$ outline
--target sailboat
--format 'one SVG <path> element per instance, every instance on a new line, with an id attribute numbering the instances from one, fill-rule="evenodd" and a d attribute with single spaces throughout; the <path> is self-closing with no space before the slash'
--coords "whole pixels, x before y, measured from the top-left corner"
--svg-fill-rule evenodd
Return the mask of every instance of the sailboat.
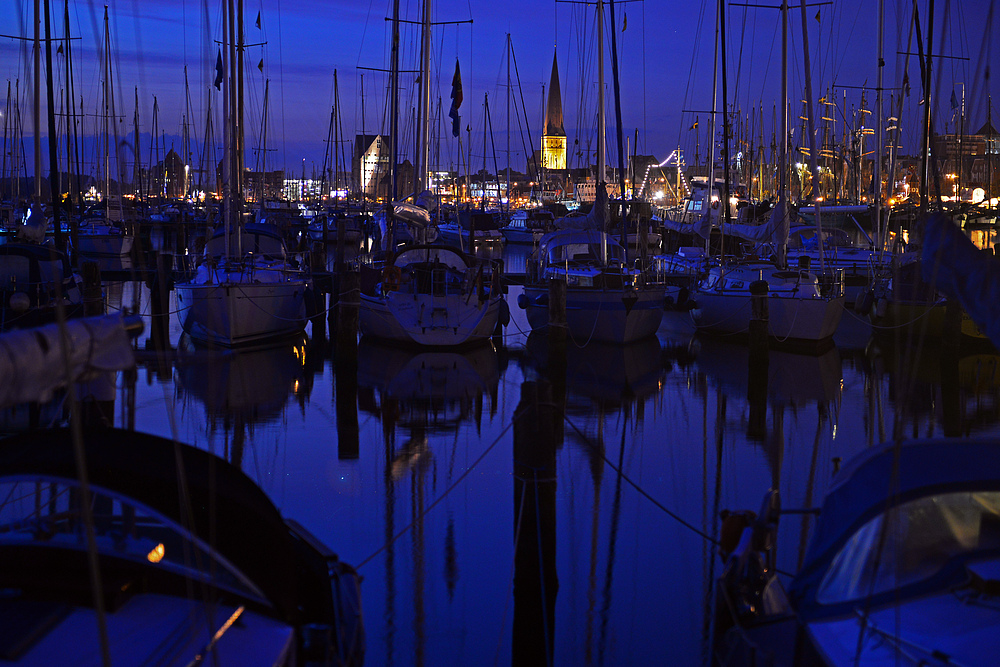
<path id="1" fill-rule="evenodd" d="M 103 94 L 103 129 L 102 133 L 105 192 L 104 198 L 100 205 L 91 207 L 81 213 L 76 225 L 77 230 L 73 240 L 73 251 L 76 262 L 87 261 L 97 262 L 102 272 L 118 272 L 132 269 L 132 255 L 135 237 L 134 231 L 126 226 L 127 218 L 131 217 L 134 225 L 134 210 L 125 208 L 121 194 L 122 176 L 120 166 L 120 157 L 116 155 L 115 164 L 119 166 L 117 178 L 119 193 L 112 199 L 111 184 L 111 145 L 118 153 L 121 145 L 117 138 L 117 125 L 109 120 L 116 115 L 113 79 L 111 69 L 112 57 L 108 10 L 106 6 L 104 11 Z M 77 192 L 77 197 L 82 200 L 82 193 Z M 138 108 L 138 93 L 136 93 L 136 104 Z M 112 127 L 115 138 L 111 139 Z"/>
<path id="2" fill-rule="evenodd" d="M 225 104 L 226 132 L 224 167 L 224 227 L 206 246 L 206 257 L 191 280 L 176 284 L 179 317 L 184 329 L 194 340 L 229 347 L 264 343 L 300 334 L 305 329 L 305 298 L 308 285 L 304 272 L 292 266 L 280 235 L 275 229 L 262 225 L 252 227 L 244 222 L 242 172 L 243 120 L 237 92 L 242 74 L 236 57 L 237 45 L 242 39 L 242 2 L 238 2 L 235 19 L 224 23 L 235 31 L 226 30 L 223 87 Z M 229 13 L 234 11 L 230 0 Z"/>
<path id="3" fill-rule="evenodd" d="M 465 252 L 458 246 L 430 243 L 428 236 L 437 234 L 430 212 L 436 205 L 435 196 L 426 188 L 428 168 L 429 102 L 430 63 L 429 54 L 430 15 L 429 3 L 424 8 L 423 53 L 422 66 L 421 155 L 416 173 L 418 196 L 414 204 L 397 201 L 386 207 L 388 214 L 383 217 L 383 256 L 361 267 L 360 285 L 359 328 L 364 336 L 414 345 L 442 347 L 452 347 L 485 342 L 510 319 L 503 293 L 500 262 Z M 405 223 L 415 237 L 414 243 L 396 244 L 396 232 Z"/>
<path id="4" fill-rule="evenodd" d="M 518 305 L 525 310 L 532 330 L 545 329 L 549 323 L 549 281 L 558 280 L 566 282 L 566 323 L 568 334 L 580 345 L 591 341 L 629 343 L 655 334 L 663 317 L 663 285 L 647 281 L 647 274 L 643 269 L 627 266 L 626 248 L 607 233 L 609 217 L 605 157 L 604 60 L 603 51 L 604 1 L 597 2 L 598 79 L 598 118 L 597 187 L 593 207 L 587 216 L 555 220 L 555 231 L 545 234 L 528 260 L 527 279 L 523 292 L 518 298 Z"/>
<path id="5" fill-rule="evenodd" d="M 17 240 L 0 244 L 0 330 L 38 326 L 56 321 L 57 317 L 74 317 L 82 315 L 84 310 L 82 278 L 72 270 L 67 253 L 45 236 L 47 224 L 42 206 L 41 173 L 41 100 L 36 92 L 34 100 L 34 197 L 22 220 L 18 220 Z M 35 91 L 40 90 L 40 39 L 37 29 L 35 33 L 34 63 Z M 61 239 L 61 229 L 56 229 L 56 238 Z M 62 224 L 56 211 L 56 225 Z M 49 114 L 51 119 L 54 112 L 50 103 Z"/>
<path id="6" fill-rule="evenodd" d="M 711 267 L 694 291 L 694 307 L 690 309 L 691 318 L 697 329 L 710 333 L 728 335 L 748 332 L 753 312 L 752 304 L 755 297 L 763 298 L 768 314 L 768 335 L 773 341 L 801 346 L 823 347 L 830 343 L 843 314 L 844 300 L 842 285 L 835 282 L 831 289 L 821 289 L 819 278 L 806 260 L 795 269 L 786 268 L 786 253 L 790 223 L 786 181 L 787 141 L 787 47 L 787 3 L 781 6 L 784 27 L 782 45 L 781 87 L 782 107 L 780 132 L 782 137 L 778 171 L 779 175 L 778 200 L 766 224 L 752 227 L 730 224 L 728 212 L 722 225 L 723 233 L 740 233 L 751 235 L 756 241 L 771 242 L 775 260 L 774 264 L 763 262 L 724 264 Z M 718 20 L 720 24 L 721 53 L 725 56 L 724 12 L 720 4 Z M 730 166 L 728 162 L 724 166 L 724 181 L 728 185 Z M 724 121 L 724 140 L 728 143 L 728 121 Z M 723 106 L 726 106 L 726 84 L 723 76 Z M 726 73 L 725 59 L 720 70 Z"/>

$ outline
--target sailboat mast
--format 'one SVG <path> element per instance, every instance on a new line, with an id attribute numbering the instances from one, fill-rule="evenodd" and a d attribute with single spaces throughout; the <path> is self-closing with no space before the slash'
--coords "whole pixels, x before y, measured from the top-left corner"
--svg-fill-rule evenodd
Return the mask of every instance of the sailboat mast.
<path id="1" fill-rule="evenodd" d="M 781 64 L 781 97 L 780 132 L 778 170 L 779 175 L 778 194 L 778 210 L 782 220 L 787 219 L 788 213 L 787 191 L 788 187 L 788 9 L 789 9 L 787 0 L 782 0 L 781 9 L 782 27 Z M 776 249 L 777 255 L 777 264 L 781 267 L 785 267 L 786 249 L 784 245 Z"/>
<path id="2" fill-rule="evenodd" d="M 236 22 L 233 38 L 233 47 L 236 51 L 235 90 L 236 97 L 234 107 L 236 111 L 234 134 L 235 162 L 236 170 L 234 182 L 236 187 L 235 197 L 237 224 L 241 224 L 244 205 L 244 165 L 244 96 L 244 22 L 243 18 L 244 6 L 243 0 L 237 0 L 237 10 L 234 18 Z M 242 234 L 237 234 L 238 253 L 242 258 Z"/>
<path id="3" fill-rule="evenodd" d="M 801 0 L 802 41 L 804 57 L 804 73 L 808 111 L 809 157 L 809 166 L 811 175 L 813 199 L 816 212 L 816 219 L 820 272 L 825 272 L 824 246 L 822 230 L 822 223 L 818 166 L 818 153 L 815 143 L 815 128 L 810 59 L 809 55 L 808 22 L 806 14 L 806 0 Z M 862 166 L 859 162 L 859 184 Z M 861 116 L 863 127 L 864 117 L 863 111 Z M 859 135 L 864 136 L 863 129 Z M 863 147 L 861 151 L 863 156 Z"/>
<path id="4" fill-rule="evenodd" d="M 506 156 L 507 160 L 506 173 L 506 191 L 507 201 L 506 214 L 509 220 L 511 203 L 510 196 L 510 162 L 511 158 L 510 147 L 510 127 L 511 105 L 511 79 L 510 72 L 512 47 L 510 33 L 507 33 L 507 87 L 506 110 L 507 125 L 506 136 Z"/>
<path id="5" fill-rule="evenodd" d="M 41 202 L 41 114 L 40 110 L 41 90 L 40 72 L 41 68 L 40 55 L 40 13 L 39 0 L 34 0 L 34 17 L 33 52 L 34 70 L 33 74 L 34 94 L 33 116 L 34 130 L 34 138 L 33 142 L 34 154 L 34 203 L 37 207 Z"/>
<path id="6" fill-rule="evenodd" d="M 46 0 L 44 11 L 46 46 L 46 86 L 48 110 L 47 119 L 49 141 L 48 146 L 50 165 L 50 195 L 52 199 L 55 243 L 60 250 L 65 250 L 65 243 L 63 237 L 59 202 L 61 189 L 59 182 L 58 161 L 57 155 L 58 145 L 56 137 L 55 110 L 55 100 L 53 82 L 52 53 L 50 3 Z"/>
<path id="7" fill-rule="evenodd" d="M 230 51 L 231 39 L 231 23 L 230 19 L 234 6 L 233 0 L 229 0 L 224 6 L 222 19 L 223 31 L 222 50 L 224 54 L 223 70 L 225 74 L 223 78 L 223 116 L 224 120 L 223 171 L 223 196 L 225 243 L 225 250 L 227 258 L 231 255 L 231 241 L 230 234 L 233 204 L 231 179 L 233 170 L 231 160 L 232 151 L 231 116 L 232 112 L 231 87 L 231 71 L 232 55 Z"/>
<path id="8" fill-rule="evenodd" d="M 619 205 L 618 209 L 621 220 L 621 243 L 627 254 L 628 250 L 626 218 L 626 208 L 624 204 L 625 192 L 625 170 L 621 113 L 620 91 L 617 52 L 617 40 L 614 17 L 614 0 L 610 0 L 609 10 L 612 32 L 611 46 L 613 82 L 616 122 L 616 137 L 618 157 L 618 163 Z"/>
<path id="9" fill-rule="evenodd" d="M 880 248 L 882 241 L 882 170 L 881 166 L 884 150 L 883 90 L 884 18 L 884 0 L 878 0 L 877 32 L 877 54 L 876 71 L 877 75 L 876 86 L 876 153 L 873 178 L 874 182 L 873 194 L 874 198 L 875 226 L 875 245 Z"/>
<path id="10" fill-rule="evenodd" d="M 721 72 L 723 132 L 723 149 L 722 153 L 723 171 L 723 190 L 720 194 L 720 209 L 724 223 L 730 223 L 730 158 L 729 143 L 730 129 L 728 109 L 727 74 L 727 58 L 725 12 L 726 5 L 725 0 L 720 0 L 720 15 L 719 26 L 720 32 Z M 720 242 L 720 248 L 724 249 L 724 242 L 725 236 L 723 232 Z"/>
<path id="11" fill-rule="evenodd" d="M 134 150 L 135 160 L 133 172 L 133 186 L 139 194 L 143 193 L 141 167 L 139 156 L 141 155 L 140 148 L 139 121 L 139 100 L 137 86 L 134 89 L 134 118 L 133 122 L 134 132 Z"/>
<path id="12" fill-rule="evenodd" d="M 110 53 L 110 36 L 108 14 L 108 7 L 104 8 L 104 52 L 103 56 L 104 68 L 104 111 L 103 115 L 104 133 L 104 170 L 105 174 L 104 201 L 107 207 L 110 192 L 110 149 L 109 145 L 110 137 L 109 119 L 110 109 L 110 68 L 111 64 Z M 106 214 L 110 213 L 106 208 Z"/>
<path id="13" fill-rule="evenodd" d="M 424 0 L 421 49 L 421 92 L 419 116 L 420 124 L 420 141 L 419 152 L 417 156 L 417 166 L 415 190 L 421 193 L 427 186 L 427 176 L 429 165 L 429 133 L 430 125 L 429 121 L 430 103 L 430 60 L 431 38 L 431 0 Z"/>
<path id="14" fill-rule="evenodd" d="M 600 188 L 605 188 L 605 176 L 606 168 L 605 161 L 606 147 L 605 143 L 606 125 L 604 102 L 604 72 L 603 49 L 604 30 L 603 19 L 604 0 L 598 0 L 597 7 L 598 72 L 598 145 L 597 168 L 595 195 L 595 206 L 598 201 L 604 202 L 606 198 L 597 196 Z M 601 265 L 607 264 L 607 234 L 601 233 Z M 603 228 L 600 232 L 606 232 Z"/>
<path id="15" fill-rule="evenodd" d="M 604 27 L 603 18 L 604 0 L 598 0 L 597 5 L 598 74 L 598 144 L 597 167 L 597 184 L 600 188 L 605 181 L 606 173 L 605 155 L 606 151 L 606 121 L 604 103 L 604 70 L 603 51 Z"/>
<path id="16" fill-rule="evenodd" d="M 339 162 L 339 148 L 341 144 L 341 138 L 339 133 L 340 125 L 340 114 L 339 87 L 337 70 L 335 68 L 334 73 L 334 104 L 332 120 L 333 124 L 333 137 L 334 142 L 332 147 L 333 151 L 333 179 L 334 189 L 339 190 L 340 175 Z"/>
<path id="17" fill-rule="evenodd" d="M 393 6 L 391 56 L 390 73 L 390 127 L 389 131 L 390 175 L 390 183 L 389 202 L 395 201 L 398 195 L 397 170 L 397 155 L 398 147 L 397 136 L 398 132 L 399 80 L 399 0 L 394 0 Z M 362 112 L 362 121 L 364 116 Z"/>

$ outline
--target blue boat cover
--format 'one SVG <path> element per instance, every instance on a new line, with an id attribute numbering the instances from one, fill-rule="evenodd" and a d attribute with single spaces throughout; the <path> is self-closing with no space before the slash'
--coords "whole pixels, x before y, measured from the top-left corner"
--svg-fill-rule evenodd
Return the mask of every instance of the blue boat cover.
<path id="1" fill-rule="evenodd" d="M 884 444 L 867 451 L 850 461 L 837 475 L 825 499 L 803 565 L 791 584 L 789 592 L 794 604 L 804 617 L 821 606 L 815 600 L 819 585 L 837 553 L 859 528 L 875 517 L 894 507 L 921 497 L 950 492 L 1000 490 L 1000 442 L 996 439 L 947 439 L 937 438 Z"/>
<path id="2" fill-rule="evenodd" d="M 936 214 L 929 217 L 925 223 L 922 267 L 924 280 L 934 285 L 950 297 L 956 298 L 971 318 L 995 345 L 1000 346 L 1000 261 L 993 254 L 979 250 L 957 225 L 944 215 Z"/>

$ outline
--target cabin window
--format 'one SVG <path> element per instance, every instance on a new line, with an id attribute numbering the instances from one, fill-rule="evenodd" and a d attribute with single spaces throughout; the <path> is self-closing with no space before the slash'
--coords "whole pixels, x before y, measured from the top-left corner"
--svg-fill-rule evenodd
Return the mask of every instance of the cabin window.
<path id="1" fill-rule="evenodd" d="M 833 559 L 815 597 L 820 604 L 833 604 L 861 599 L 926 579 L 936 574 L 953 558 L 981 551 L 1000 549 L 1000 492 L 965 492 L 927 496 L 901 505 L 869 521 L 852 536 Z"/>

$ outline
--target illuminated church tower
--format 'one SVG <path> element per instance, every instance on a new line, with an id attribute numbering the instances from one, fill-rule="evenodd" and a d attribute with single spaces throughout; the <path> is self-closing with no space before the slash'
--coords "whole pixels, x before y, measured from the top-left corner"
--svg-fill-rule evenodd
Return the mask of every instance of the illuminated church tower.
<path id="1" fill-rule="evenodd" d="M 566 158 L 567 152 L 567 140 L 563 122 L 563 114 L 556 56 L 554 55 L 546 109 L 544 129 L 542 139 L 542 167 L 547 170 L 565 170 L 567 166 Z"/>

